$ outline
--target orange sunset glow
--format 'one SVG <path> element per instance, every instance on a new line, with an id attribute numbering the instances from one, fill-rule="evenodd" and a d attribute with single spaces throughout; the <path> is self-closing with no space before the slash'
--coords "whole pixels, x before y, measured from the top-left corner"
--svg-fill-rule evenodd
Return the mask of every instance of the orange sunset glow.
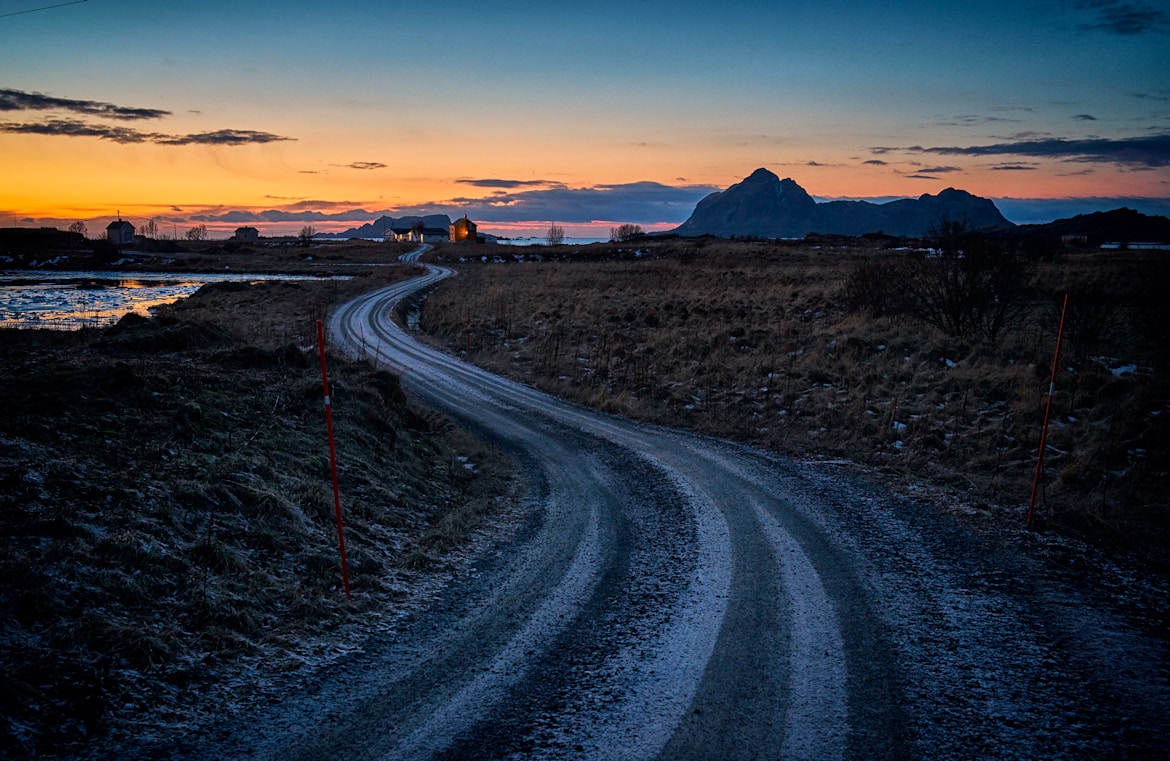
<path id="1" fill-rule="evenodd" d="M 1036 221 L 1056 208 L 1076 212 L 1124 204 L 1164 214 L 1170 192 L 1170 91 L 1156 72 L 1170 70 L 1159 17 L 1119 20 L 1089 6 L 985 4 L 978 9 L 924 8 L 910 2 L 879 10 L 844 1 L 820 13 L 774 4 L 740 3 L 719 12 L 692 3 L 625 11 L 627 23 L 611 26 L 602 8 L 531 13 L 524 2 L 489 10 L 463 3 L 442 4 L 435 16 L 457 18 L 467 33 L 460 43 L 384 37 L 366 18 L 377 6 L 354 2 L 329 12 L 296 2 L 270 14 L 265 4 L 143 9 L 125 2 L 87 3 L 0 18 L 0 143 L 6 180 L 0 188 L 0 224 L 64 226 L 81 219 L 94 229 L 117 215 L 175 230 L 203 223 L 215 238 L 250 223 L 268 234 L 288 234 L 308 223 L 321 231 L 343 231 L 385 214 L 467 213 L 498 233 L 538 232 L 555 221 L 584 236 L 624 221 L 667 230 L 683 221 L 698 200 L 761 167 L 794 179 L 819 199 L 914 197 L 953 186 L 995 200 L 1012 221 Z M 111 41 L 113 28 L 134 44 Z M 199 45 L 184 35 L 200 28 Z"/>

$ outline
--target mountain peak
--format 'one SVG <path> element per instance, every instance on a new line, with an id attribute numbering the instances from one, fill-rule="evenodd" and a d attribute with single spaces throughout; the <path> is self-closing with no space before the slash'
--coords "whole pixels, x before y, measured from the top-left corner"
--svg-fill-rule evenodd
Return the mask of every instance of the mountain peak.
<path id="1" fill-rule="evenodd" d="M 764 168 L 758 168 L 742 182 L 746 183 L 769 182 L 780 182 L 779 177 L 772 172 Z M 785 182 L 792 182 L 788 178 Z"/>
<path id="2" fill-rule="evenodd" d="M 781 179 L 766 168 L 759 168 L 743 180 L 700 201 L 689 219 L 675 231 L 682 235 L 749 236 L 775 238 L 800 238 L 810 233 L 854 235 L 880 231 L 890 234 L 908 236 L 922 235 L 942 217 L 964 219 L 974 229 L 1011 226 L 991 201 L 954 188 L 948 188 L 935 196 L 929 195 L 881 204 L 859 201 L 841 201 L 819 204 L 792 178 Z"/>

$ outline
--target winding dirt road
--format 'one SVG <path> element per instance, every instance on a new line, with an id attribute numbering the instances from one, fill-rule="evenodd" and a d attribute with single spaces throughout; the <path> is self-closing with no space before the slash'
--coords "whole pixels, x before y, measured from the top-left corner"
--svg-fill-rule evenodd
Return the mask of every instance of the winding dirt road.
<path id="1" fill-rule="evenodd" d="M 346 661 L 316 687 L 229 731 L 196 756 L 298 759 L 476 759 L 525 757 L 588 759 L 901 759 L 1142 757 L 1168 748 L 1167 641 L 1122 610 L 1101 587 L 1050 561 L 1051 551 L 1024 534 L 1006 538 L 985 535 L 948 515 L 879 492 L 842 463 L 796 463 L 736 444 L 615 418 L 570 404 L 471 366 L 416 341 L 388 317 L 395 302 L 453 273 L 433 266 L 428 275 L 360 297 L 334 312 L 328 324 L 335 343 L 400 371 L 410 392 L 468 424 L 515 456 L 528 486 L 519 530 L 478 556 L 473 568 L 448 587 L 428 612 Z"/>

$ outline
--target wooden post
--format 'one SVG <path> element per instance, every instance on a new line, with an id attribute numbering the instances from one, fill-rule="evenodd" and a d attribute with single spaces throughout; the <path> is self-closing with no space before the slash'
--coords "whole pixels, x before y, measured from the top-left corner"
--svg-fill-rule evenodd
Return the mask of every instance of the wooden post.
<path id="1" fill-rule="evenodd" d="M 1069 294 L 1067 292 L 1064 297 L 1054 357 L 1052 367 L 1047 402 L 1044 416 L 1030 501 L 1026 519 L 1026 524 L 1029 529 L 1033 526 L 1034 512 L 1040 479 L 1043 468 L 1046 441 L 1053 401 L 1057 371 L 1069 298 Z"/>
<path id="2" fill-rule="evenodd" d="M 317 320 L 317 328 L 319 352 L 323 383 L 325 413 L 332 479 L 332 485 L 335 507 L 335 512 L 344 589 L 347 599 L 351 597 L 350 587 L 339 492 L 338 473 L 336 458 L 331 409 L 331 398 L 326 363 L 324 330 L 322 320 Z"/>

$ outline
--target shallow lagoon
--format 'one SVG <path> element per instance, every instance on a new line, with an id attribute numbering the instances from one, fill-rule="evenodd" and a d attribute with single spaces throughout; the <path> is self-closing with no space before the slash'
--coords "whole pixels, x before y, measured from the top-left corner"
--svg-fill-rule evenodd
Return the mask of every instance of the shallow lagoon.
<path id="1" fill-rule="evenodd" d="M 0 272 L 0 328 L 39 328 L 74 330 L 86 327 L 103 327 L 113 324 L 129 311 L 147 315 L 154 308 L 189 296 L 205 284 L 219 282 L 255 282 L 265 280 L 312 280 L 317 278 L 306 275 L 267 275 L 239 273 L 177 274 L 155 273 L 69 272 L 9 272 Z"/>

